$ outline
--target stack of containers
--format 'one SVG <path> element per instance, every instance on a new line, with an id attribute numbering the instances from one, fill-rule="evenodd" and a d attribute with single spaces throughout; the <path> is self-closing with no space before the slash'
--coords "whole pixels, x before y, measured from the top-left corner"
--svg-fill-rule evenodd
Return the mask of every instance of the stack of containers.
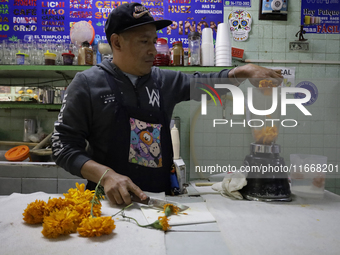
<path id="1" fill-rule="evenodd" d="M 202 55 L 201 53 L 202 66 L 214 66 L 214 51 L 213 36 L 213 32 L 211 28 L 204 28 L 202 31 L 202 42 L 201 49 Z"/>
<path id="2" fill-rule="evenodd" d="M 168 66 L 170 61 L 170 57 L 168 44 L 166 40 L 162 38 L 158 38 L 156 42 L 155 47 L 157 51 L 153 64 L 155 66 Z"/>
<path id="3" fill-rule="evenodd" d="M 229 24 L 227 23 L 220 23 L 218 25 L 216 39 L 216 66 L 232 66 L 231 40 Z"/>

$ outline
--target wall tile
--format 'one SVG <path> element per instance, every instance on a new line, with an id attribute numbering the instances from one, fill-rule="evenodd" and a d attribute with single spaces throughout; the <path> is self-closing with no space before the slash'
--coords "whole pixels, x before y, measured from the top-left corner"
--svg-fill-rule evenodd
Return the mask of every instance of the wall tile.
<path id="1" fill-rule="evenodd" d="M 337 40 L 326 40 L 326 44 L 324 43 L 322 43 L 326 45 L 326 53 L 332 53 L 334 54 L 339 53 L 339 49 L 340 45 L 338 38 Z"/>
<path id="2" fill-rule="evenodd" d="M 285 39 L 286 37 L 286 26 L 284 25 L 275 25 L 277 26 L 273 26 L 273 39 Z"/>
<path id="3" fill-rule="evenodd" d="M 327 45 L 324 40 L 312 40 L 310 43 L 312 47 L 313 51 L 313 53 L 325 53 L 326 51 L 326 47 Z"/>
<path id="4" fill-rule="evenodd" d="M 52 180 L 54 179 L 36 178 L 22 178 L 22 193 L 24 194 L 42 191 L 43 192 L 54 194 L 57 193 L 57 179 Z"/>
<path id="5" fill-rule="evenodd" d="M 0 177 L 0 195 L 9 195 L 13 193 L 21 193 L 21 178 L 8 178 Z"/>

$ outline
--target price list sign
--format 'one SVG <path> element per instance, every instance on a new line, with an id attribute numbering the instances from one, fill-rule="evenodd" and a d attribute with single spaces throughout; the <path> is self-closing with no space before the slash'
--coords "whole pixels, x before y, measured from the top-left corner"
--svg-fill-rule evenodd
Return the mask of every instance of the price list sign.
<path id="1" fill-rule="evenodd" d="M 97 37 L 105 38 L 105 23 L 111 11 L 121 4 L 132 2 L 133 1 L 81 0 L 60 0 L 56 1 L 34 0 L 0 0 L 0 40 L 7 39 L 11 41 L 21 40 L 28 41 L 33 39 L 40 42 L 52 41 L 57 42 L 70 42 L 70 29 L 75 22 L 82 21 L 91 22 Z M 169 19 L 173 21 L 172 25 L 159 31 L 157 36 L 167 39 L 170 47 L 174 41 L 183 41 L 183 47 L 188 47 L 188 34 L 193 31 L 201 32 L 203 28 L 208 27 L 213 29 L 214 36 L 216 35 L 217 25 L 223 21 L 223 4 L 222 0 L 138 0 L 133 2 L 138 2 L 147 7 L 156 20 L 165 19 Z"/>
<path id="2" fill-rule="evenodd" d="M 188 47 L 188 34 L 191 32 L 199 32 L 201 35 L 203 28 L 211 28 L 213 31 L 213 36 L 216 40 L 216 36 L 217 28 L 218 24 L 223 22 L 223 0 L 164 0 L 164 19 L 168 19 L 173 21 L 173 24 L 165 29 L 167 31 L 158 37 L 166 37 L 170 48 L 172 47 L 172 43 L 176 41 L 182 41 L 184 49 Z"/>
<path id="3" fill-rule="evenodd" d="M 340 34 L 340 0 L 302 0 L 301 7 L 301 23 L 304 27 L 304 29 L 307 33 L 328 34 Z"/>

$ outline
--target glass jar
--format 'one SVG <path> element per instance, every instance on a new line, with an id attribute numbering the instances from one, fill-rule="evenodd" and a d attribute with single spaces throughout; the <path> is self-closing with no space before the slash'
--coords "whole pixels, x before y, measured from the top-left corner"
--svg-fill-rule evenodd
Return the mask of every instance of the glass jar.
<path id="1" fill-rule="evenodd" d="M 171 64 L 174 66 L 184 66 L 184 51 L 182 46 L 182 42 L 181 41 L 177 41 L 172 43 L 173 46 L 171 58 Z"/>
<path id="2" fill-rule="evenodd" d="M 93 65 L 93 51 L 90 47 L 90 46 L 89 42 L 85 41 L 86 42 L 83 42 L 81 47 L 79 48 L 78 55 L 78 65 Z"/>
<path id="3" fill-rule="evenodd" d="M 188 65 L 191 66 L 199 66 L 200 64 L 200 34 L 197 32 L 190 32 L 188 36 Z"/>
<path id="4" fill-rule="evenodd" d="M 162 38 L 158 38 L 156 42 L 155 47 L 157 51 L 153 64 L 155 66 L 168 66 L 170 61 L 170 59 L 169 48 L 166 40 Z"/>
<path id="5" fill-rule="evenodd" d="M 48 49 L 44 54 L 45 60 L 45 65 L 55 65 L 56 61 L 56 59 L 57 55 L 53 53 L 50 53 Z"/>

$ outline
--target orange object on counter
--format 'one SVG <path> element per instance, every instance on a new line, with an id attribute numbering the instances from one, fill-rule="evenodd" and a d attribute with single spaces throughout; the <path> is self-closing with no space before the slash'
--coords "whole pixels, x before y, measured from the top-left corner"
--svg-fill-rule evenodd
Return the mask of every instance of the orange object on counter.
<path id="1" fill-rule="evenodd" d="M 29 156 L 29 151 L 30 151 L 28 146 L 24 145 L 19 145 L 21 146 L 17 146 L 9 150 L 5 153 L 5 158 L 10 161 L 22 161 L 28 158 Z"/>

